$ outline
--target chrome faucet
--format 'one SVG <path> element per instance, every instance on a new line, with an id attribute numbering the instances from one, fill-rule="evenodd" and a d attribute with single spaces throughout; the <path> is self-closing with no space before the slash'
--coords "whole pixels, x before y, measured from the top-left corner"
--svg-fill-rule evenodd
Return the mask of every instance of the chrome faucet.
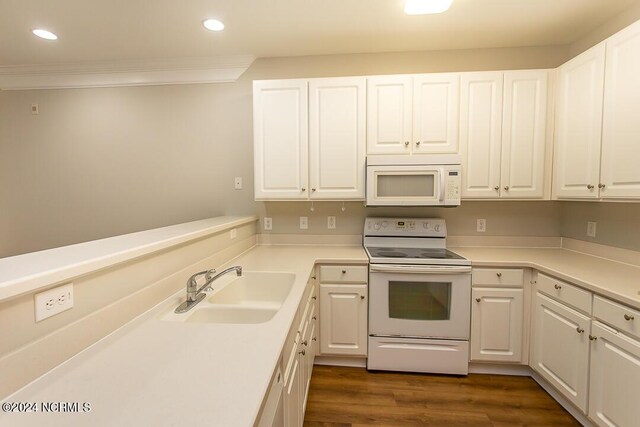
<path id="1" fill-rule="evenodd" d="M 181 304 L 175 309 L 175 313 L 181 314 L 188 311 L 204 299 L 206 295 L 203 291 L 208 292 L 213 290 L 210 285 L 214 281 L 221 276 L 229 272 L 235 271 L 238 277 L 242 275 L 242 266 L 234 266 L 229 268 L 228 268 L 217 274 L 215 269 L 206 270 L 193 274 L 188 280 L 186 290 L 187 296 L 186 301 Z M 197 279 L 204 275 L 205 277 L 205 282 L 199 289 L 197 286 Z"/>

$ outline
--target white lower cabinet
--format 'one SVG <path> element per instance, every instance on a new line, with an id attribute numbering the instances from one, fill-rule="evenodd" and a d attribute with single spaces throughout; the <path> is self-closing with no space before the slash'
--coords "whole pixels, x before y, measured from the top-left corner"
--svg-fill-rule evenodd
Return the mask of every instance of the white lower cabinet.
<path id="1" fill-rule="evenodd" d="M 594 321 L 591 336 L 591 359 L 589 409 L 589 416 L 598 426 L 635 426 L 640 422 L 640 406 L 638 402 L 638 388 L 640 384 L 640 342 L 628 337 L 598 321 Z"/>
<path id="2" fill-rule="evenodd" d="M 302 426 L 303 422 L 302 398 L 300 390 L 301 388 L 301 371 L 299 357 L 294 357 L 288 376 L 284 391 L 284 410 L 285 414 L 284 419 L 284 423 L 285 427 L 297 427 Z"/>
<path id="3" fill-rule="evenodd" d="M 581 411 L 586 413 L 587 407 L 587 392 L 589 368 L 589 339 L 591 320 L 590 318 L 538 292 L 536 295 L 534 313 L 533 350 L 531 361 L 531 367 L 562 394 Z"/>
<path id="4" fill-rule="evenodd" d="M 320 353 L 324 355 L 337 355 L 366 356 L 367 352 L 367 285 L 335 284 L 320 284 L 320 302 L 321 306 L 320 313 L 321 324 Z"/>
<path id="5" fill-rule="evenodd" d="M 471 348 L 471 361 L 522 362 L 523 337 L 523 289 L 495 288 L 473 288 L 472 293 Z"/>

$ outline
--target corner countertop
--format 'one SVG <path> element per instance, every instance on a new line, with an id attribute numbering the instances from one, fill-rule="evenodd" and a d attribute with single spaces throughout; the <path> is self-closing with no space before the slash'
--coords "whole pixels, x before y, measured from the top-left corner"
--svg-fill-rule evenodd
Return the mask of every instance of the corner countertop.
<path id="1" fill-rule="evenodd" d="M 265 323 L 248 325 L 188 323 L 161 320 L 183 300 L 183 290 L 7 398 L 4 402 L 79 402 L 79 413 L 0 413 L 0 425 L 23 426 L 112 426 L 116 425 L 191 426 L 252 426 L 256 420 L 272 375 L 315 263 L 338 263 L 367 264 L 369 259 L 361 246 L 257 246 L 226 265 L 241 265 L 247 271 L 275 271 L 296 273 L 295 282 L 289 296 L 273 319 Z M 216 281 L 218 290 L 233 280 L 233 276 L 226 276 Z M 90 412 L 81 412 L 85 402 L 91 406 Z"/>
<path id="2" fill-rule="evenodd" d="M 595 256 L 563 248 L 515 248 L 493 247 L 451 247 L 453 251 L 471 260 L 474 267 L 508 266 L 519 267 L 529 267 L 575 284 L 601 295 L 608 297 L 640 310 L 640 267 Z"/>

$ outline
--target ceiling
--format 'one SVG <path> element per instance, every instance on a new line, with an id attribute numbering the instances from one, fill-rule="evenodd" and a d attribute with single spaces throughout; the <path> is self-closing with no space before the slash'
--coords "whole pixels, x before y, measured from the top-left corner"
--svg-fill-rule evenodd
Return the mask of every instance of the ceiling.
<path id="1" fill-rule="evenodd" d="M 570 43 L 630 6 L 638 0 L 455 0 L 450 10 L 440 15 L 408 16 L 403 13 L 404 0 L 55 0 L 0 0 L 0 66 L 14 66 L 31 64 L 57 64 L 207 57 L 242 54 L 258 57 L 291 56 L 348 53 L 555 45 Z M 210 17 L 220 19 L 227 27 L 222 33 L 208 32 L 200 23 Z M 54 42 L 39 39 L 30 33 L 32 28 L 45 28 L 56 33 L 60 39 Z"/>

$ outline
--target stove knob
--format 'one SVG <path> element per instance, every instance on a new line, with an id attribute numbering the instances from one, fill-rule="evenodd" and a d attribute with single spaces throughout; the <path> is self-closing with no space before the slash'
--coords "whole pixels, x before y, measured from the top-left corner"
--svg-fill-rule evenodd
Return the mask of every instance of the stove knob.
<path id="1" fill-rule="evenodd" d="M 380 228 L 380 224 L 379 223 L 375 223 L 374 225 L 374 229 L 377 230 L 381 229 Z"/>
<path id="2" fill-rule="evenodd" d="M 426 229 L 428 229 L 428 222 L 424 222 L 423 224 L 423 228 Z"/>
<path id="3" fill-rule="evenodd" d="M 388 222 L 387 221 L 383 221 L 382 224 L 382 228 L 386 228 L 388 226 Z"/>
<path id="4" fill-rule="evenodd" d="M 441 225 L 436 225 L 434 229 L 435 229 L 436 232 L 439 232 L 441 227 L 439 226 Z"/>

